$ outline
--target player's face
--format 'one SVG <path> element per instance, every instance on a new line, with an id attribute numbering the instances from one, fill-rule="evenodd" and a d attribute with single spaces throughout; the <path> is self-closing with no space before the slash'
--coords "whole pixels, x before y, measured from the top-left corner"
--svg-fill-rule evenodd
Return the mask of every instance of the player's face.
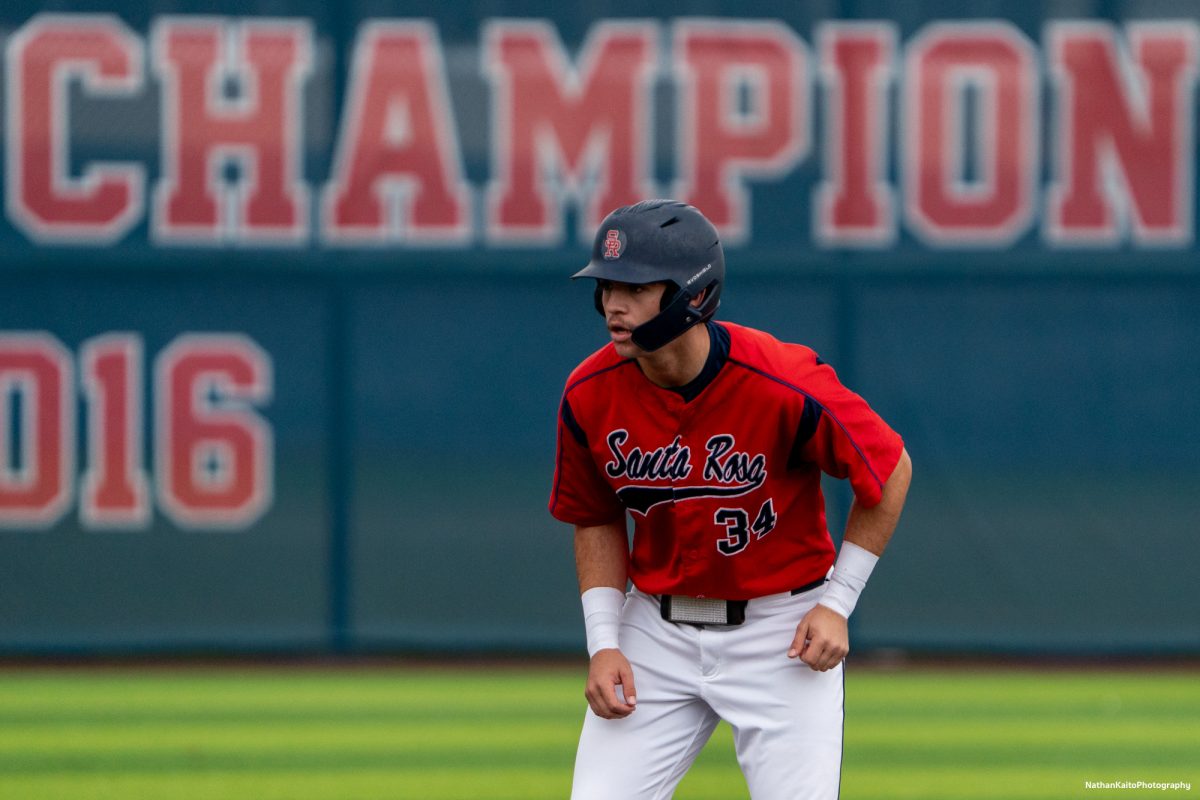
<path id="1" fill-rule="evenodd" d="M 659 313 L 661 300 L 667 284 L 661 282 L 641 285 L 607 281 L 600 281 L 602 304 L 610 336 L 619 355 L 625 358 L 634 358 L 647 354 L 631 340 L 632 329 L 648 321 Z"/>

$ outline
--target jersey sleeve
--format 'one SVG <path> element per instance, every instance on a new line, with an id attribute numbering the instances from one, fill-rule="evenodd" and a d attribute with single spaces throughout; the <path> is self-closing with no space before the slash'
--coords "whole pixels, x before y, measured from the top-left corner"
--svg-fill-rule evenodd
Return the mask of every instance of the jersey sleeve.
<path id="1" fill-rule="evenodd" d="M 603 479 L 587 445 L 586 435 L 575 418 L 568 400 L 564 396 L 560 408 L 557 433 L 557 456 L 553 486 L 548 509 L 556 519 L 573 525 L 598 525 L 622 519 L 624 508 L 609 484 Z"/>
<path id="2" fill-rule="evenodd" d="M 878 504 L 882 498 L 882 488 L 898 462 L 903 448 L 903 440 L 870 407 L 864 399 L 842 385 L 831 367 L 818 362 L 805 407 L 793 450 L 801 459 L 815 463 L 825 472 L 837 478 L 848 479 L 859 503 L 867 508 Z"/>

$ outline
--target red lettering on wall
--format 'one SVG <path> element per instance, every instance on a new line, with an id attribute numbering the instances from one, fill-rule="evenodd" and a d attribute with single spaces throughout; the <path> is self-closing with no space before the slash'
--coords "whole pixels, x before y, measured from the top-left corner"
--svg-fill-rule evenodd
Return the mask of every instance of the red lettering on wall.
<path id="1" fill-rule="evenodd" d="M 1197 36 L 1194 23 L 1135 23 L 1128 26 L 1130 53 L 1126 53 L 1113 26 L 1103 22 L 1053 23 L 1049 28 L 1047 57 L 1058 91 L 1059 110 L 1056 128 L 1056 176 L 1047 193 L 1046 238 L 1055 243 L 1111 244 L 1121 239 L 1121 230 L 1131 223 L 1134 240 L 1146 244 L 1178 244 L 1192 241 L 1195 155 L 1194 97 L 1197 69 Z"/>
<path id="2" fill-rule="evenodd" d="M 749 231 L 749 200 L 745 177 L 783 177 L 806 152 L 809 144 L 810 79 L 806 72 L 807 48 L 784 23 L 728 20 L 689 20 L 675 24 L 673 53 L 680 105 L 677 116 L 679 181 L 674 194 L 701 209 L 721 231 L 725 241 L 745 240 Z"/>
<path id="3" fill-rule="evenodd" d="M 151 514 L 149 484 L 144 466 L 143 435 L 144 421 L 142 387 L 143 352 L 141 336 L 133 333 L 114 333 L 96 337 L 84 343 L 81 350 L 81 379 L 87 404 L 88 467 L 82 478 L 80 505 L 81 520 L 85 527 L 137 529 L 148 526 Z"/>
<path id="4" fill-rule="evenodd" d="M 814 228 L 818 241 L 826 245 L 849 244 L 864 246 L 882 246 L 892 243 L 897 235 L 893 192 L 886 178 L 889 124 L 888 89 L 894 74 L 895 29 L 891 23 L 838 23 L 825 23 L 818 29 L 820 74 L 826 97 L 822 146 L 826 178 L 814 194 Z"/>
<path id="5" fill-rule="evenodd" d="M 270 358 L 250 340 L 242 336 L 211 334 L 189 334 L 179 337 L 158 356 L 155 371 L 156 395 L 156 440 L 155 479 L 161 509 L 182 527 L 225 528 L 244 527 L 258 519 L 271 503 L 273 447 L 271 428 L 254 408 L 269 400 L 273 378 Z"/>
<path id="6" fill-rule="evenodd" d="M 375 22 L 364 25 L 355 46 L 354 61 L 332 178 L 322 193 L 323 237 L 334 242 L 377 243 L 408 240 L 425 244 L 464 242 L 471 236 L 471 191 L 465 181 L 440 44 L 434 27 L 425 22 Z"/>
<path id="7" fill-rule="evenodd" d="M 70 107 L 67 90 L 75 80 L 90 98 L 123 98 L 141 91 L 144 80 L 142 42 L 114 16 L 38 14 L 10 38 L 5 50 L 7 163 L 5 181 L 6 210 L 13 223 L 37 242 L 106 243 L 116 241 L 138 222 L 143 212 L 144 171 L 141 164 L 90 162 L 77 177 L 70 172 Z"/>
<path id="8" fill-rule="evenodd" d="M 311 71 L 311 31 L 307 20 L 247 20 L 234 23 L 207 17 L 164 17 L 156 21 L 152 33 L 153 67 L 162 87 L 162 174 L 155 191 L 153 231 L 162 241 L 208 243 L 227 241 L 282 243 L 304 241 L 309 233 L 309 190 L 302 176 L 303 134 L 302 96 L 304 83 Z M 241 172 L 234 186 L 224 179 L 222 171 L 233 162 Z M 226 96 L 234 78 L 239 94 L 235 100 Z"/>
<path id="9" fill-rule="evenodd" d="M 579 240 L 589 242 L 602 218 L 613 209 L 655 195 L 652 181 L 650 107 L 656 61 L 656 26 L 650 23 L 599 23 L 591 29 L 576 66 L 572 64 L 552 26 L 545 22 L 497 21 L 486 27 L 483 60 L 485 74 L 493 86 L 493 178 L 487 192 L 487 229 L 489 238 L 496 241 L 561 242 L 563 207 L 568 198 L 579 205 Z"/>
<path id="10" fill-rule="evenodd" d="M 934 245 L 994 245 L 1010 243 L 1026 232 L 1033 218 L 1038 159 L 1038 109 L 1037 70 L 1033 47 L 1019 30 L 1005 22 L 939 23 L 930 26 L 910 44 L 906 58 L 904 104 L 905 206 L 914 231 Z M 975 92 L 974 136 L 967 141 L 967 91 Z M 965 159 L 973 155 L 977 168 L 974 177 L 965 176 Z"/>
<path id="11" fill-rule="evenodd" d="M 41 332 L 0 333 L 0 527 L 43 528 L 51 526 L 63 516 L 71 500 L 74 476 L 74 399 L 70 356 L 52 334 Z"/>

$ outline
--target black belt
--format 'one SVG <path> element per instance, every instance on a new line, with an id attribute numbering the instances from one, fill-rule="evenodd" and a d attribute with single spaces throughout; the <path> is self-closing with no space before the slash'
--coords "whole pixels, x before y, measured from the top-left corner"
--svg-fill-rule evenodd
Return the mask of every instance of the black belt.
<path id="1" fill-rule="evenodd" d="M 794 596 L 818 587 L 824 584 L 827 580 L 824 576 L 818 579 L 797 588 L 791 590 L 790 594 Z"/>

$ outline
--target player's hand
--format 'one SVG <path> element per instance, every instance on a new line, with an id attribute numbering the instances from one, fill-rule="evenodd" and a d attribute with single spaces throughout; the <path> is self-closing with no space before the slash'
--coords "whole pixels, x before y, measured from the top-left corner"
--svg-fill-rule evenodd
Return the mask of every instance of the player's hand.
<path id="1" fill-rule="evenodd" d="M 848 630 L 847 618 L 825 606 L 817 604 L 805 615 L 797 627 L 796 635 L 787 654 L 788 658 L 798 658 L 816 671 L 826 671 L 840 664 L 849 651 Z"/>
<path id="2" fill-rule="evenodd" d="M 636 693 L 632 668 L 628 661 L 619 649 L 611 648 L 598 651 L 591 659 L 585 694 L 589 704 L 594 713 L 605 719 L 617 719 L 626 717 L 635 710 L 636 702 Z M 621 685 L 624 702 L 615 689 Z"/>

